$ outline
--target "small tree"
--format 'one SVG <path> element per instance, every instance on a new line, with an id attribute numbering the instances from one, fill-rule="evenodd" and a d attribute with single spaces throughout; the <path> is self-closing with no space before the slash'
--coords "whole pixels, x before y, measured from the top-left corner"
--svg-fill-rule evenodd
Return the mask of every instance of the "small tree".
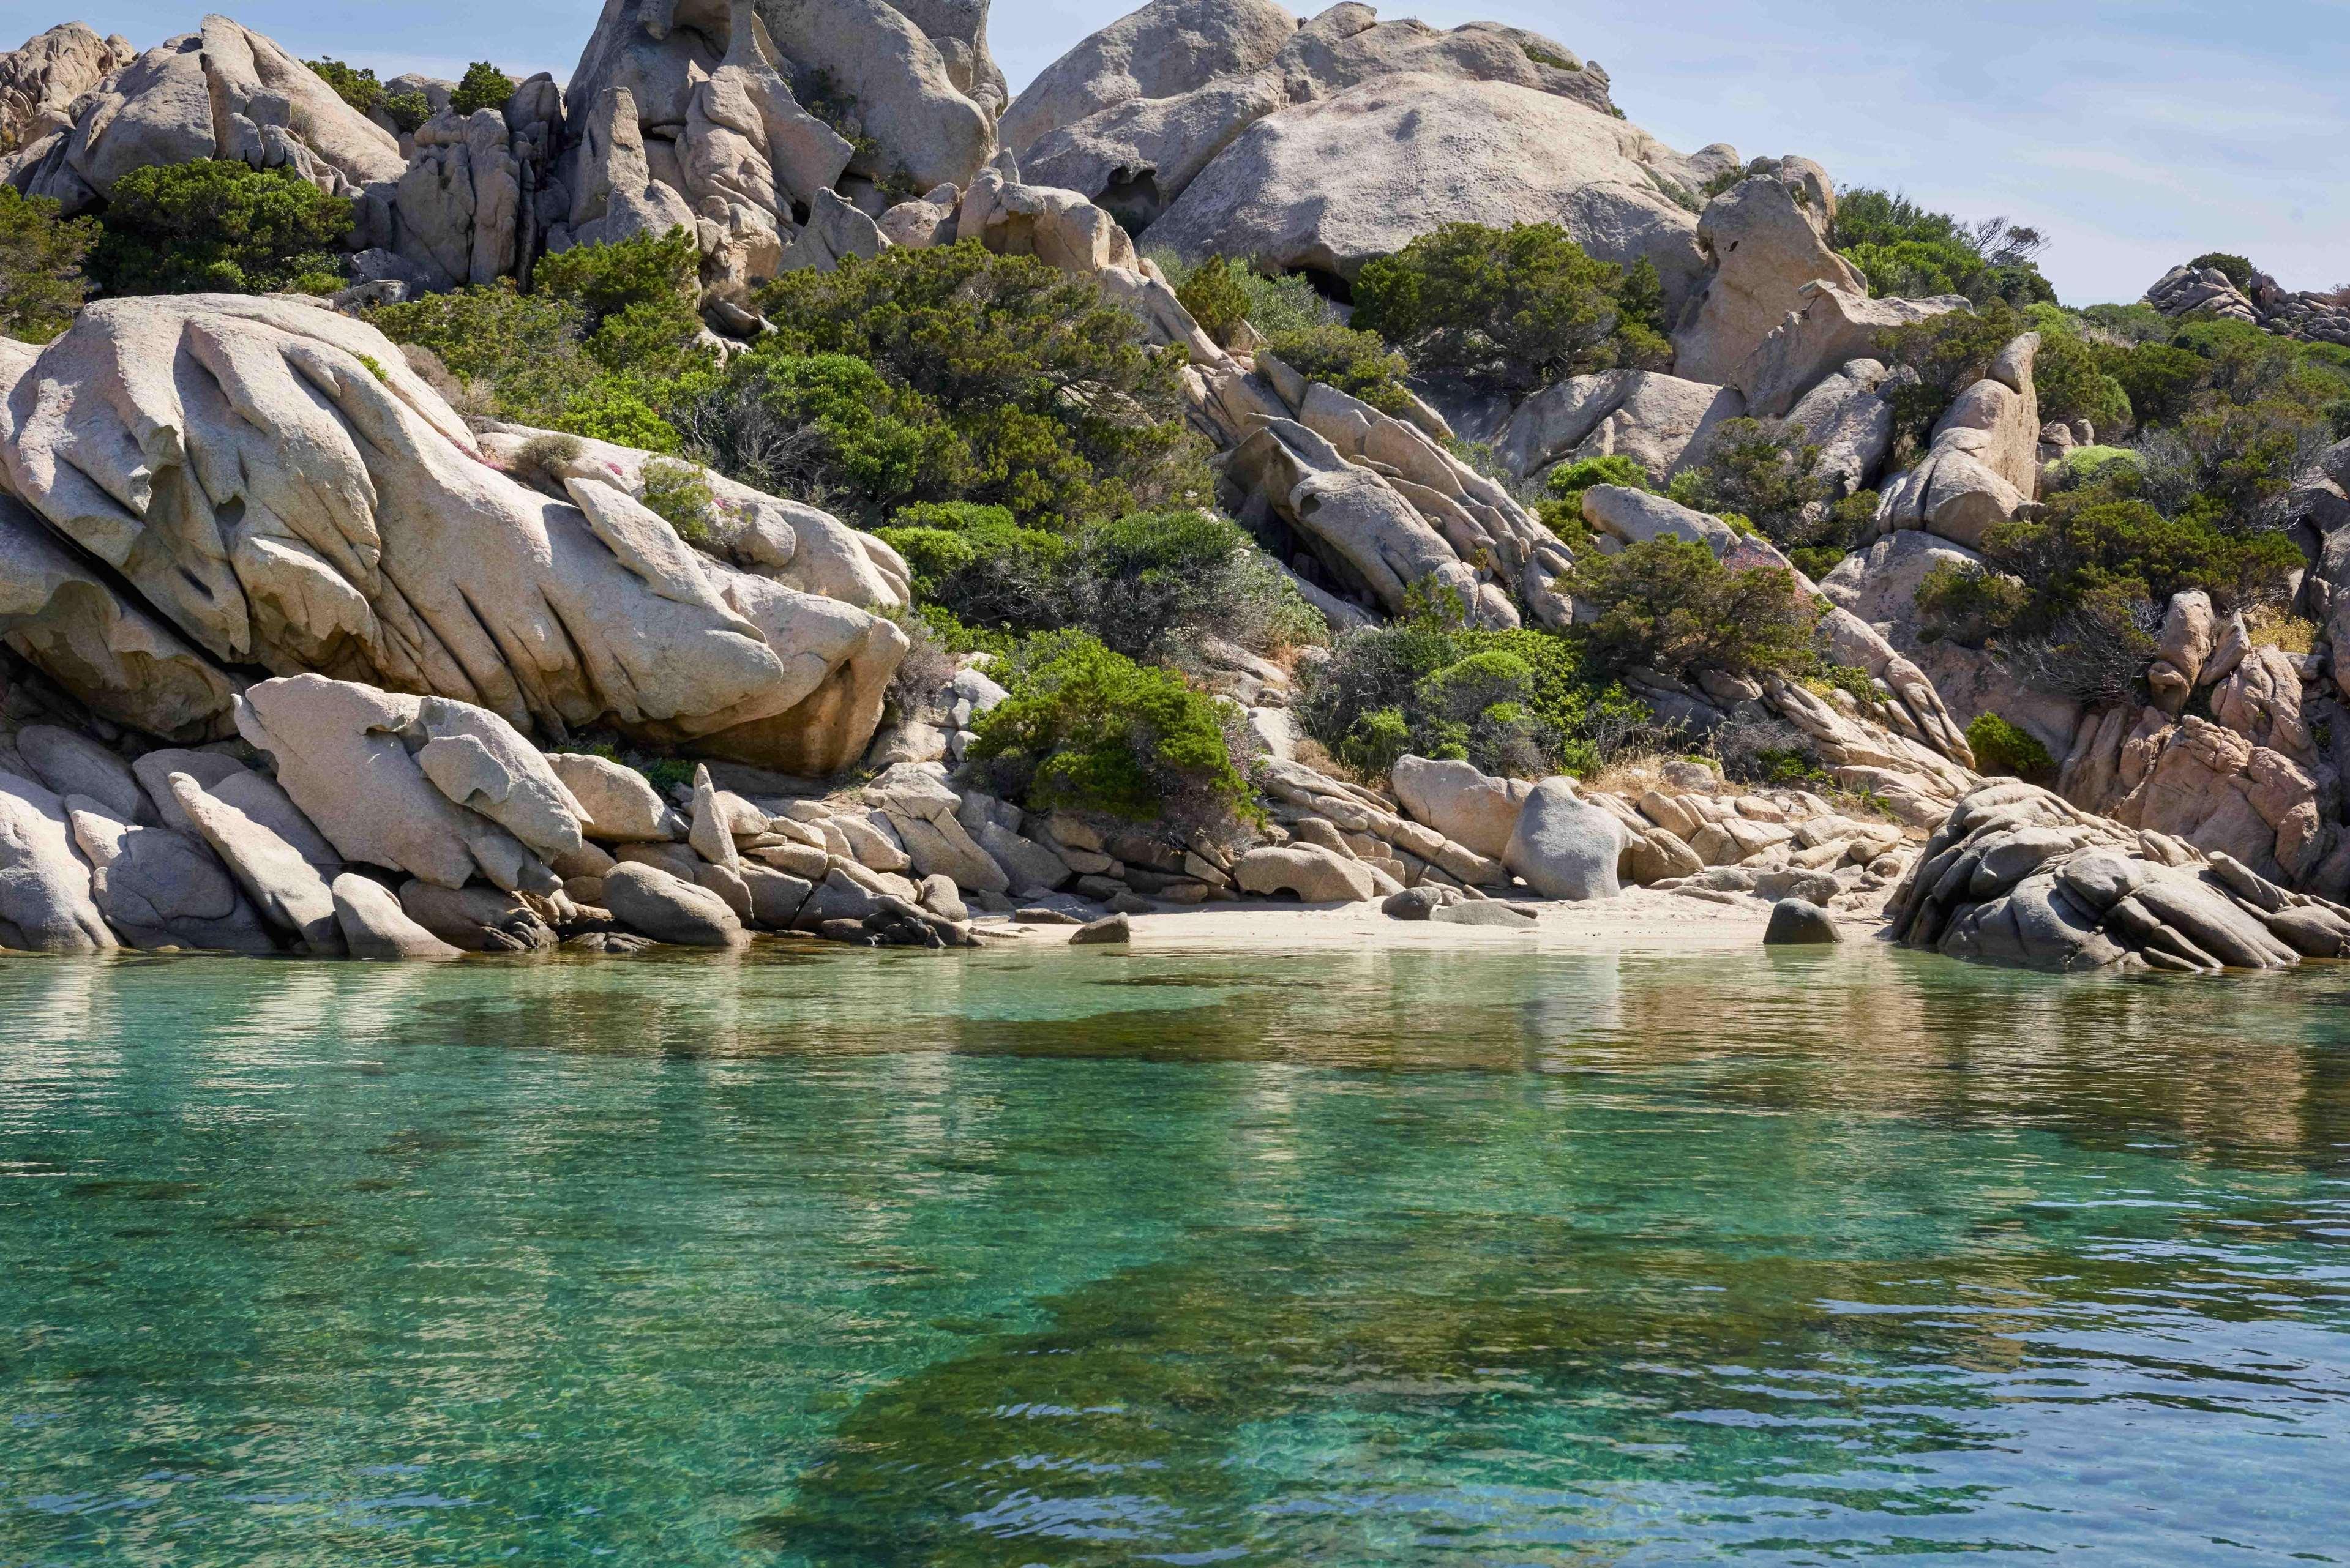
<path id="1" fill-rule="evenodd" d="M 46 341 L 64 329 L 90 291 L 80 265 L 99 236 L 98 223 L 88 219 L 63 220 L 58 202 L 24 196 L 11 186 L 0 183 L 0 335 L 35 342 Z"/>
<path id="2" fill-rule="evenodd" d="M 451 109 L 458 115 L 469 115 L 482 109 L 503 109 L 516 89 L 516 83 L 491 62 L 482 61 L 471 64 L 451 98 Z"/>
<path id="3" fill-rule="evenodd" d="M 343 274 L 338 249 L 348 242 L 357 218 L 355 202 L 328 195 L 287 169 L 255 170 L 239 161 L 212 160 L 135 169 L 117 180 L 101 221 L 104 234 L 89 255 L 89 270 L 108 294 L 264 293 L 322 281 L 329 286 Z"/>
<path id="4" fill-rule="evenodd" d="M 2238 290 L 2249 290 L 2252 286 L 2253 265 L 2246 256 L 2227 253 L 2206 253 L 2187 264 L 2194 270 L 2219 270 Z"/>
<path id="5" fill-rule="evenodd" d="M 1200 326 L 1221 346 L 1230 348 L 1241 327 L 1246 322 L 1250 297 L 1234 275 L 1234 270 L 1224 256 L 1217 254 L 1188 271 L 1176 290 L 1179 300 Z"/>
<path id="6" fill-rule="evenodd" d="M 305 62 L 312 70 L 328 84 L 346 103 L 361 114 L 369 114 L 386 103 L 386 90 L 371 68 L 353 67 L 331 57 Z"/>
<path id="7" fill-rule="evenodd" d="M 1588 632 L 1591 648 L 1613 670 L 1647 666 L 1675 676 L 1697 668 L 1713 668 L 1733 675 L 1798 672 L 1809 662 L 1815 612 L 1798 589 L 1794 576 L 1783 567 L 1725 568 L 1704 545 L 1668 537 L 1633 545 L 1614 556 L 1593 555 L 1579 563 L 1569 579 L 1572 593 L 1600 612 Z"/>
<path id="8" fill-rule="evenodd" d="M 1456 223 L 1413 240 L 1402 252 L 1367 263 L 1355 282 L 1356 327 L 1375 332 L 1403 351 L 1419 372 L 1455 375 L 1518 396 L 1568 376 L 1619 366 L 1658 366 L 1669 352 L 1661 334 L 1662 290 L 1652 265 L 1638 263 L 1632 271 L 1591 257 L 1556 223 L 1519 224 L 1504 230 Z"/>

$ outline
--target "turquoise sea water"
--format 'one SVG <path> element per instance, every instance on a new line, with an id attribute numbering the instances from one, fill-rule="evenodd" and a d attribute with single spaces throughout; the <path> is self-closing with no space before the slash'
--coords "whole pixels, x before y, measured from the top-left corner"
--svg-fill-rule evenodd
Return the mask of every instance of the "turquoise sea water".
<path id="1" fill-rule="evenodd" d="M 2123 1564 L 2350 1560 L 2350 969 L 2223 981 L 2053 981 L 1856 946 L 1830 953 L 1582 957 L 1493 949 L 1375 954 L 811 953 L 386 968 L 166 960 L 0 961 L 0 1564 L 829 1564 L 1829 1563 L 2001 1551 Z"/>

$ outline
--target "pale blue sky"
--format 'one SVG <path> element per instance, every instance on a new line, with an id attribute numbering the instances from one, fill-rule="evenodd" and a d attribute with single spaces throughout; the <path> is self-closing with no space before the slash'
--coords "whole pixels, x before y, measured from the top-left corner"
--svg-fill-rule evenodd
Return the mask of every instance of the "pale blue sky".
<path id="1" fill-rule="evenodd" d="M 1883 183 L 1965 216 L 2002 214 L 2045 228 L 2057 242 L 2043 264 L 2069 303 L 2135 297 L 2169 265 L 2211 248 L 2242 251 L 2295 288 L 2350 282 L 2350 0 L 1710 0 L 1705 4 L 1572 0 L 1435 0 L 1379 9 L 1445 26 L 1480 18 L 1506 21 L 1549 34 L 1611 71 L 1618 101 L 1633 119 L 1682 150 L 1728 140 L 1745 154 L 1798 152 L 1818 159 L 1842 184 Z M 567 79 L 598 8 L 596 0 L 412 0 L 361 4 L 245 0 L 229 13 L 305 55 L 333 54 L 388 75 L 409 68 L 454 76 L 471 57 Z M 996 0 L 991 37 L 1015 89 L 1076 40 L 1128 7 L 1069 0 Z M 143 47 L 196 25 L 200 7 L 139 0 L 7 0 L 6 39 L 75 14 Z"/>

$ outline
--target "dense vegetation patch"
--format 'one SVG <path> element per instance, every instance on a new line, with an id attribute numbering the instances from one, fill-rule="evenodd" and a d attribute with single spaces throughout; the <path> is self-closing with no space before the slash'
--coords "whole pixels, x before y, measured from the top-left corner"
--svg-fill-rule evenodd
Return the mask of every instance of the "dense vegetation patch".
<path id="1" fill-rule="evenodd" d="M 1704 545 L 1660 537 L 1628 546 L 1613 556 L 1586 552 L 1566 581 L 1572 595 L 1598 611 L 1596 619 L 1583 631 L 1589 651 L 1602 668 L 1614 670 L 1646 667 L 1675 677 L 1706 667 L 1734 675 L 1798 674 L 1810 664 L 1816 611 L 1791 572 L 1782 567 L 1726 568 Z"/>
<path id="2" fill-rule="evenodd" d="M 357 223 L 355 202 L 328 195 L 287 169 L 257 170 L 235 160 L 207 160 L 134 169 L 117 180 L 100 221 L 102 236 L 88 256 L 88 272 L 105 293 L 118 296 L 196 293 L 328 292 L 341 286 L 346 268 L 340 253 Z"/>
<path id="3" fill-rule="evenodd" d="M 1872 296 L 1913 298 L 1960 294 L 1979 306 L 2000 303 L 2017 307 L 2055 300 L 2056 295 L 2035 262 L 2049 242 L 2039 231 L 1998 218 L 1969 223 L 1949 214 L 1929 212 L 1898 192 L 1857 186 L 1840 196 L 1835 224 L 1835 247 L 1866 277 Z"/>
<path id="4" fill-rule="evenodd" d="M 1415 239 L 1399 253 L 1367 263 L 1354 284 L 1354 327 L 1378 335 L 1403 353 L 1419 373 L 1454 377 L 1518 397 L 1570 376 L 1618 367 L 1659 368 L 1668 360 L 1661 285 L 1653 264 L 1643 260 L 1629 269 L 1591 257 L 1555 223 L 1520 224 L 1503 230 L 1456 223 Z"/>
<path id="5" fill-rule="evenodd" d="M 507 279 L 375 309 L 369 318 L 392 339 L 430 350 L 458 382 L 456 401 L 504 419 L 661 452 L 677 452 L 683 442 L 667 412 L 718 380 L 719 360 L 701 341 L 697 246 L 681 229 L 662 236 L 642 234 L 617 244 L 579 248 L 540 260 L 529 294 Z"/>
<path id="6" fill-rule="evenodd" d="M 1389 626 L 1360 629 L 1341 638 L 1300 699 L 1296 713 L 1305 731 L 1347 764 L 1367 774 L 1384 774 L 1404 753 L 1469 761 L 1489 772 L 1509 776 L 1593 773 L 1621 748 L 1648 734 L 1652 720 L 1648 709 L 1601 670 L 1577 639 L 1539 630 L 1486 630 L 1465 628 L 1456 617 L 1426 609 Z"/>
<path id="7" fill-rule="evenodd" d="M 789 273 L 760 292 L 760 306 L 776 328 L 680 410 L 682 424 L 724 471 L 760 487 L 803 497 L 872 524 L 915 503 L 961 501 L 1003 506 L 1023 521 L 1084 519 L 1205 501 L 1208 488 L 1202 443 L 1185 427 L 1180 349 L 1152 348 L 1134 317 L 1104 297 L 1093 281 L 1058 272 L 1032 258 L 993 255 L 974 242 L 934 250 L 894 249 L 871 261 L 848 261 L 831 273 Z"/>
<path id="8" fill-rule="evenodd" d="M 64 329 L 90 290 L 82 272 L 83 260 L 100 235 L 95 220 L 61 218 L 57 201 L 23 196 L 11 186 L 0 184 L 0 335 L 28 342 L 45 342 Z"/>
<path id="9" fill-rule="evenodd" d="M 968 766 L 990 792 L 1034 809 L 1089 812 L 1227 836 L 1254 810 L 1248 786 L 1232 760 L 1226 730 L 1238 712 L 1195 690 L 1171 670 L 1139 664 L 1083 632 L 1067 631 L 1029 639 L 994 670 L 1009 692 L 1007 700 L 977 719 Z"/>
<path id="10" fill-rule="evenodd" d="M 1718 430 L 1700 463 L 1675 476 L 1667 493 L 1679 504 L 1746 524 L 1787 553 L 1796 567 L 1815 577 L 1829 570 L 1853 547 L 1874 517 L 1879 498 L 1875 491 L 1842 496 L 1833 478 L 1819 472 L 1822 447 L 1807 440 L 1803 426 L 1740 419 L 1727 421 Z"/>
<path id="11" fill-rule="evenodd" d="M 1243 532 L 1226 519 L 1195 510 L 1170 510 L 1087 522 L 1067 534 L 1022 526 L 1005 508 L 957 503 L 909 506 L 879 534 L 907 558 L 918 603 L 943 609 L 963 628 L 1018 635 L 1065 628 L 1083 629 L 1119 654 L 1175 660 L 1207 636 L 1261 651 L 1320 637 L 1323 623 Z"/>

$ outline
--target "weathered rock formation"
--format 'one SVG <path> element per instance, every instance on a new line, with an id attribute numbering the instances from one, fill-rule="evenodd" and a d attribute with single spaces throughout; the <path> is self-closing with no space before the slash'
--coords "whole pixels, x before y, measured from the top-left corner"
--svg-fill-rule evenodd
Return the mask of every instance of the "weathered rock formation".
<path id="1" fill-rule="evenodd" d="M 350 108 L 313 71 L 274 42 L 222 16 L 206 16 L 200 31 L 172 39 L 140 56 L 72 105 L 73 122 L 0 160 L 0 178 L 30 194 L 54 198 L 75 213 L 103 200 L 120 176 L 136 168 L 214 158 L 238 160 L 261 168 L 287 167 L 330 193 L 354 195 L 369 182 L 397 181 L 406 166 L 396 138 Z"/>
<path id="2" fill-rule="evenodd" d="M 1565 545 L 1494 482 L 1455 457 L 1422 427 L 1381 412 L 1323 383 L 1309 381 L 1269 354 L 1259 354 L 1253 372 L 1234 367 L 1207 376 L 1208 415 L 1231 451 L 1223 473 L 1239 517 L 1261 534 L 1276 523 L 1296 542 L 1295 561 L 1342 597 L 1394 613 L 1414 588 L 1431 583 L 1453 593 L 1480 623 L 1508 626 L 1520 623 L 1513 592 L 1550 624 L 1565 624 L 1571 612 L 1551 582 L 1573 565 Z"/>
<path id="3" fill-rule="evenodd" d="M 2032 369 L 2040 341 L 2037 333 L 2020 337 L 2002 350 L 1988 377 L 1967 389 L 1937 424 L 1926 457 L 1886 489 L 1876 519 L 1879 533 L 1921 528 L 1969 548 L 1979 547 L 1988 529 L 2011 520 L 2038 494 L 2041 419 Z"/>
<path id="4" fill-rule="evenodd" d="M 0 156 L 72 128 L 75 102 L 136 58 L 136 49 L 120 36 L 102 37 L 86 23 L 68 22 L 36 36 L 13 53 L 0 54 Z"/>
<path id="5" fill-rule="evenodd" d="M 1866 281 L 1828 244 L 1834 215 L 1833 187 L 1816 163 L 1790 158 L 1771 171 L 1748 178 L 1711 200 L 1700 220 L 1696 237 L 1712 265 L 1673 334 L 1676 374 L 1693 382 L 1733 383 L 1747 361 L 1816 286 L 1866 294 Z"/>
<path id="6" fill-rule="evenodd" d="M 567 504 L 528 488 L 493 465 L 457 417 L 374 329 L 309 304 L 234 296 L 102 302 L 43 353 L 0 409 L 0 473 L 55 535 L 103 564 L 153 614 L 221 665 L 333 677 L 474 703 L 549 738 L 601 724 L 660 743 L 685 742 L 771 765 L 827 773 L 860 753 L 879 719 L 881 691 L 905 646 L 904 634 L 864 610 L 702 557 L 619 486 L 584 477 L 567 481 Z M 125 655 L 170 661 L 125 638 Z M 198 729 L 194 712 L 165 734 Z"/>
<path id="7" fill-rule="evenodd" d="M 2207 854 L 2156 829 L 2137 830 L 2086 812 L 2047 792 L 2016 781 L 1994 781 L 1970 794 L 1922 849 L 1916 866 L 1887 909 L 1888 930 L 1905 944 L 1961 958 L 2064 972 L 2125 968 L 2202 971 L 2290 967 L 2305 956 L 2350 956 L 2350 910 L 2277 886 L 2223 852 Z"/>
<path id="8" fill-rule="evenodd" d="M 2198 268 L 2184 264 L 2172 269 L 2147 290 L 2144 301 L 2170 317 L 2204 317 L 2240 321 L 2297 339 L 2350 346 L 2350 301 L 2339 288 L 2328 291 L 2287 291 L 2272 277 L 2255 269 L 2248 288 L 2240 288 L 2227 274 L 2215 267 Z"/>
<path id="9" fill-rule="evenodd" d="M 1278 7 L 1237 0 L 1161 0 L 1087 40 L 1040 77 L 1005 115 L 1003 136 L 1032 180 L 1076 190 L 1180 253 L 1216 252 L 1350 278 L 1361 264 L 1447 222 L 1561 221 L 1592 253 L 1615 260 L 1654 259 L 1678 307 L 1703 267 L 1686 201 L 1735 156 L 1721 148 L 1685 159 L 1614 115 L 1606 73 L 1554 41 L 1517 29 L 1482 22 L 1442 33 L 1412 20 L 1381 24 L 1369 5 L 1342 3 L 1284 33 Z"/>

